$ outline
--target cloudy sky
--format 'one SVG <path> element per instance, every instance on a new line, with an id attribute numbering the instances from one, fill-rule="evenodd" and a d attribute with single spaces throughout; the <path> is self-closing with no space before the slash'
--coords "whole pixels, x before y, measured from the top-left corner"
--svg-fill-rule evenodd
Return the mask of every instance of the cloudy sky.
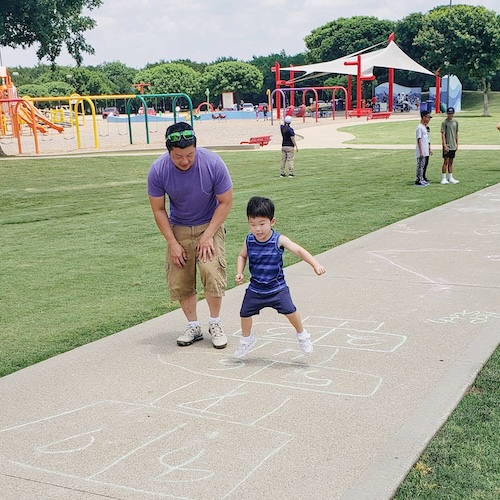
<path id="1" fill-rule="evenodd" d="M 95 56 L 84 55 L 83 65 L 95 65 L 105 62 L 120 61 L 132 67 L 140 68 L 147 64 L 163 60 L 190 59 L 197 62 L 212 62 L 220 57 L 233 57 L 247 62 L 254 56 L 264 56 L 284 50 L 289 56 L 305 51 L 304 38 L 314 29 L 337 18 L 361 15 L 374 16 L 380 19 L 399 20 L 414 12 L 426 12 L 440 5 L 451 5 L 449 0 L 260 0 L 247 1 L 227 0 L 104 0 L 102 7 L 89 13 L 97 22 L 97 28 L 85 34 L 86 40 L 95 48 Z M 37 62 L 36 47 L 28 50 L 1 48 L 1 61 L 4 66 L 35 66 Z M 500 0 L 452 0 L 453 4 L 481 5 L 500 14 Z M 62 54 L 57 63 L 63 65 L 75 64 L 67 54 Z"/>

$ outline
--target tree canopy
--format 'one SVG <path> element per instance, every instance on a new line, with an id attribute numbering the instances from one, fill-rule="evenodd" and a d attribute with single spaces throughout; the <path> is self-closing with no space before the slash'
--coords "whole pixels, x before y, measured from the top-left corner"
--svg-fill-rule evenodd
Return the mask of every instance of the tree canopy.
<path id="1" fill-rule="evenodd" d="M 94 54 L 94 49 L 84 40 L 83 33 L 95 27 L 95 22 L 91 17 L 81 15 L 83 8 L 91 10 L 98 7 L 102 4 L 102 0 L 1 0 L 0 5 L 0 46 L 28 48 L 38 43 L 37 56 L 39 60 L 46 58 L 53 64 L 61 52 L 63 44 L 79 66 L 82 62 L 82 53 Z"/>
<path id="2" fill-rule="evenodd" d="M 396 23 L 386 20 L 381 20 L 372 16 L 354 16 L 350 18 L 339 18 L 315 29 L 308 35 L 304 38 L 307 49 L 305 56 L 307 63 L 313 63 L 333 60 L 367 48 L 376 44 L 387 40 L 390 33 L 394 31 Z"/>
<path id="3" fill-rule="evenodd" d="M 213 94 L 220 94 L 231 91 L 235 93 L 238 99 L 245 94 L 255 94 L 260 92 L 263 84 L 263 75 L 260 70 L 251 64 L 235 61 L 230 61 L 226 62 L 222 62 L 207 66 L 203 74 L 203 80 L 206 87 L 210 88 Z"/>
<path id="4" fill-rule="evenodd" d="M 492 79 L 500 69 L 500 16 L 494 12 L 481 6 L 456 5 L 452 7 L 437 7 L 424 16 L 422 26 L 414 39 L 414 45 L 419 47 L 422 52 L 422 59 L 429 66 L 441 69 L 441 74 L 455 74 L 462 78 L 469 77 L 482 87 L 485 97 L 485 114 L 488 114 L 486 94 L 488 90 Z"/>
<path id="5" fill-rule="evenodd" d="M 200 93 L 202 84 L 201 79 L 201 74 L 185 64 L 175 63 L 163 63 L 137 72 L 134 78 L 134 83 L 146 82 L 152 85 L 149 88 L 149 93 L 161 94 L 162 93 L 184 93 L 188 95 L 196 95 Z"/>

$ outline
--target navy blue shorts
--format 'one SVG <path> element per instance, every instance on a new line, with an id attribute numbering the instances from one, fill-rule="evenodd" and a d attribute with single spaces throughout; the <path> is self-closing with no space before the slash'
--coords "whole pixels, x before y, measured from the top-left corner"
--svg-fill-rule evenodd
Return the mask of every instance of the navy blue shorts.
<path id="1" fill-rule="evenodd" d="M 443 147 L 443 153 L 442 157 L 445 158 L 453 159 L 455 158 L 456 150 L 451 150 L 445 151 Z"/>
<path id="2" fill-rule="evenodd" d="M 289 288 L 287 287 L 273 294 L 267 295 L 259 294 L 252 291 L 247 288 L 240 311 L 240 317 L 250 317 L 258 314 L 263 308 L 270 307 L 274 309 L 279 313 L 285 315 L 292 314 L 297 310 L 292 300 Z"/>

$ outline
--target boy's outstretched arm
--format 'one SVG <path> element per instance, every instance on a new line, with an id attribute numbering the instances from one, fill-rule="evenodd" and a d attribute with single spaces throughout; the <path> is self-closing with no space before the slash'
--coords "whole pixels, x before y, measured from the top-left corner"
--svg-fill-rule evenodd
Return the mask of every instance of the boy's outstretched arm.
<path id="1" fill-rule="evenodd" d="M 236 277 L 235 278 L 237 284 L 243 284 L 244 280 L 244 270 L 246 265 L 247 259 L 247 251 L 246 242 L 244 242 L 241 250 L 238 256 L 237 261 Z"/>
<path id="2" fill-rule="evenodd" d="M 314 270 L 317 275 L 321 275 L 326 272 L 326 268 L 319 263 L 309 252 L 299 245 L 292 241 L 287 237 L 283 235 L 280 235 L 278 245 L 285 248 L 299 257 L 304 261 L 308 263 Z"/>

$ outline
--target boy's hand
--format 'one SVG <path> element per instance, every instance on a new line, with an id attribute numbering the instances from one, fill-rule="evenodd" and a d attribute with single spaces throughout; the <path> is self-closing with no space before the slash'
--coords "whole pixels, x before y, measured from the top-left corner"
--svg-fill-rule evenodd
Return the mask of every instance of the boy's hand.
<path id="1" fill-rule="evenodd" d="M 324 274 L 326 272 L 326 268 L 319 264 L 314 266 L 314 270 L 315 272 L 318 276 Z"/>
<path id="2" fill-rule="evenodd" d="M 244 275 L 242 274 L 236 274 L 235 280 L 238 285 L 240 285 L 244 283 Z"/>

